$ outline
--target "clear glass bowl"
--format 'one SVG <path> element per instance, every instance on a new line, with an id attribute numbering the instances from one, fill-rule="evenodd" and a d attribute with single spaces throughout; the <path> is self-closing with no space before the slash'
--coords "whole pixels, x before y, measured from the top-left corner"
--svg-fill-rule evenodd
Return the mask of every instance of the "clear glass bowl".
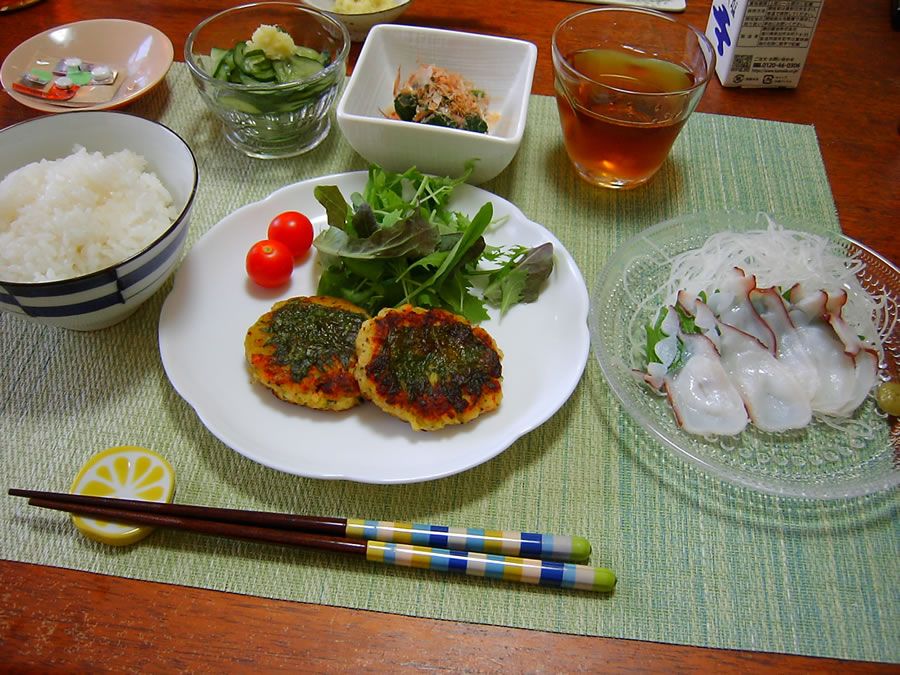
<path id="1" fill-rule="evenodd" d="M 659 291 L 669 274 L 671 256 L 701 246 L 710 235 L 726 230 L 741 231 L 765 229 L 767 223 L 757 214 L 724 212 L 691 214 L 654 225 L 622 245 L 604 266 L 592 291 L 590 321 L 593 351 L 605 376 L 624 408 L 649 434 L 674 453 L 712 476 L 750 489 L 782 497 L 802 499 L 835 499 L 861 496 L 900 485 L 900 421 L 881 412 L 871 394 L 851 418 L 838 422 L 816 418 L 806 429 L 779 433 L 764 432 L 750 424 L 740 436 L 707 438 L 692 435 L 680 429 L 666 397 L 654 393 L 632 370 L 643 370 L 646 364 L 634 348 L 665 300 Z M 874 252 L 845 236 L 788 220 L 774 218 L 788 229 L 812 231 L 828 238 L 848 256 L 862 260 L 866 266 L 858 278 L 868 292 L 886 295 L 887 303 L 875 319 L 876 328 L 890 327 L 881 364 L 880 377 L 897 381 L 900 364 L 900 270 Z"/>
<path id="2" fill-rule="evenodd" d="M 224 123 L 226 139 L 235 147 L 249 156 L 261 158 L 289 157 L 311 150 L 324 140 L 331 127 L 330 111 L 346 75 L 346 61 L 350 45 L 349 33 L 342 23 L 322 12 L 293 3 L 261 2 L 231 8 L 207 18 L 192 31 L 186 40 L 184 57 L 194 81 L 206 105 Z M 209 71 L 212 49 L 231 49 L 240 41 L 248 41 L 256 28 L 264 24 L 278 26 L 291 35 L 295 44 L 330 54 L 331 60 L 327 66 L 313 75 L 293 82 L 252 84 L 230 82 L 212 76 Z"/>

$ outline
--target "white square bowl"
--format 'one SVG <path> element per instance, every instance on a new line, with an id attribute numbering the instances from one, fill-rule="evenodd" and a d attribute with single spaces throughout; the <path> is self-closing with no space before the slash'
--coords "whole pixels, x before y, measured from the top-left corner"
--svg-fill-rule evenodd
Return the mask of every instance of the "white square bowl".
<path id="1" fill-rule="evenodd" d="M 455 31 L 410 26 L 381 24 L 373 27 L 363 46 L 336 113 L 338 125 L 350 144 L 362 157 L 391 171 L 402 172 L 413 166 L 424 173 L 454 177 L 462 175 L 466 161 L 477 160 L 468 182 L 478 184 L 494 178 L 509 164 L 520 146 L 526 122 L 528 104 L 537 56 L 537 46 L 527 41 Z M 459 74 L 488 95 L 492 123 L 487 134 L 385 118 L 384 112 L 393 109 L 394 85 L 399 73 L 404 80 L 422 64 L 434 65 Z"/>

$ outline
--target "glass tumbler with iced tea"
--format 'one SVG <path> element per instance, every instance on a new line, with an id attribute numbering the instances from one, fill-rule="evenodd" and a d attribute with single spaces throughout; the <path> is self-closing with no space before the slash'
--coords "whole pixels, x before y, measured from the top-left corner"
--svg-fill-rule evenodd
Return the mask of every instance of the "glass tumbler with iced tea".
<path id="1" fill-rule="evenodd" d="M 656 11 L 636 8 L 604 7 L 578 12 L 563 20 L 555 29 L 552 38 L 552 55 L 555 78 L 555 90 L 566 150 L 578 173 L 589 183 L 610 188 L 632 188 L 646 183 L 661 167 L 680 131 L 697 105 L 715 68 L 715 51 L 704 33 L 678 19 Z"/>

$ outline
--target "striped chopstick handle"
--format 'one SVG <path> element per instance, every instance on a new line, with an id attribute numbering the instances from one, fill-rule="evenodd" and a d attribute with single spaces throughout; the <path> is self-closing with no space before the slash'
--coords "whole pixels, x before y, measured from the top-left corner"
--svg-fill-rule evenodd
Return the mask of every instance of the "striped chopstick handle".
<path id="1" fill-rule="evenodd" d="M 576 562 L 588 559 L 591 553 L 591 545 L 586 539 L 579 537 L 493 530 L 474 528 L 460 528 L 399 522 L 347 519 L 345 536 L 352 538 L 483 553 Z"/>
<path id="2" fill-rule="evenodd" d="M 463 573 L 468 575 L 568 589 L 605 592 L 611 592 L 617 583 L 615 573 L 608 569 L 577 564 L 500 555 L 370 540 L 366 545 L 366 556 L 368 561 L 437 571 Z"/>

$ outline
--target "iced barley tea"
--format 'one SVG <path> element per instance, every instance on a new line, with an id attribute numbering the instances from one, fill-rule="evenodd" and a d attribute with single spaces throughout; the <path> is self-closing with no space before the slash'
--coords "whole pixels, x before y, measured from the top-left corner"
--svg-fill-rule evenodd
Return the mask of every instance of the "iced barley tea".
<path id="1" fill-rule="evenodd" d="M 681 66 L 662 60 L 613 49 L 587 49 L 568 54 L 565 60 L 584 77 L 566 83 L 556 82 L 556 94 L 566 148 L 571 160 L 589 182 L 612 187 L 634 187 L 647 181 L 660 168 L 691 111 L 686 104 L 687 97 L 655 95 L 689 90 L 695 83 L 693 74 Z"/>

